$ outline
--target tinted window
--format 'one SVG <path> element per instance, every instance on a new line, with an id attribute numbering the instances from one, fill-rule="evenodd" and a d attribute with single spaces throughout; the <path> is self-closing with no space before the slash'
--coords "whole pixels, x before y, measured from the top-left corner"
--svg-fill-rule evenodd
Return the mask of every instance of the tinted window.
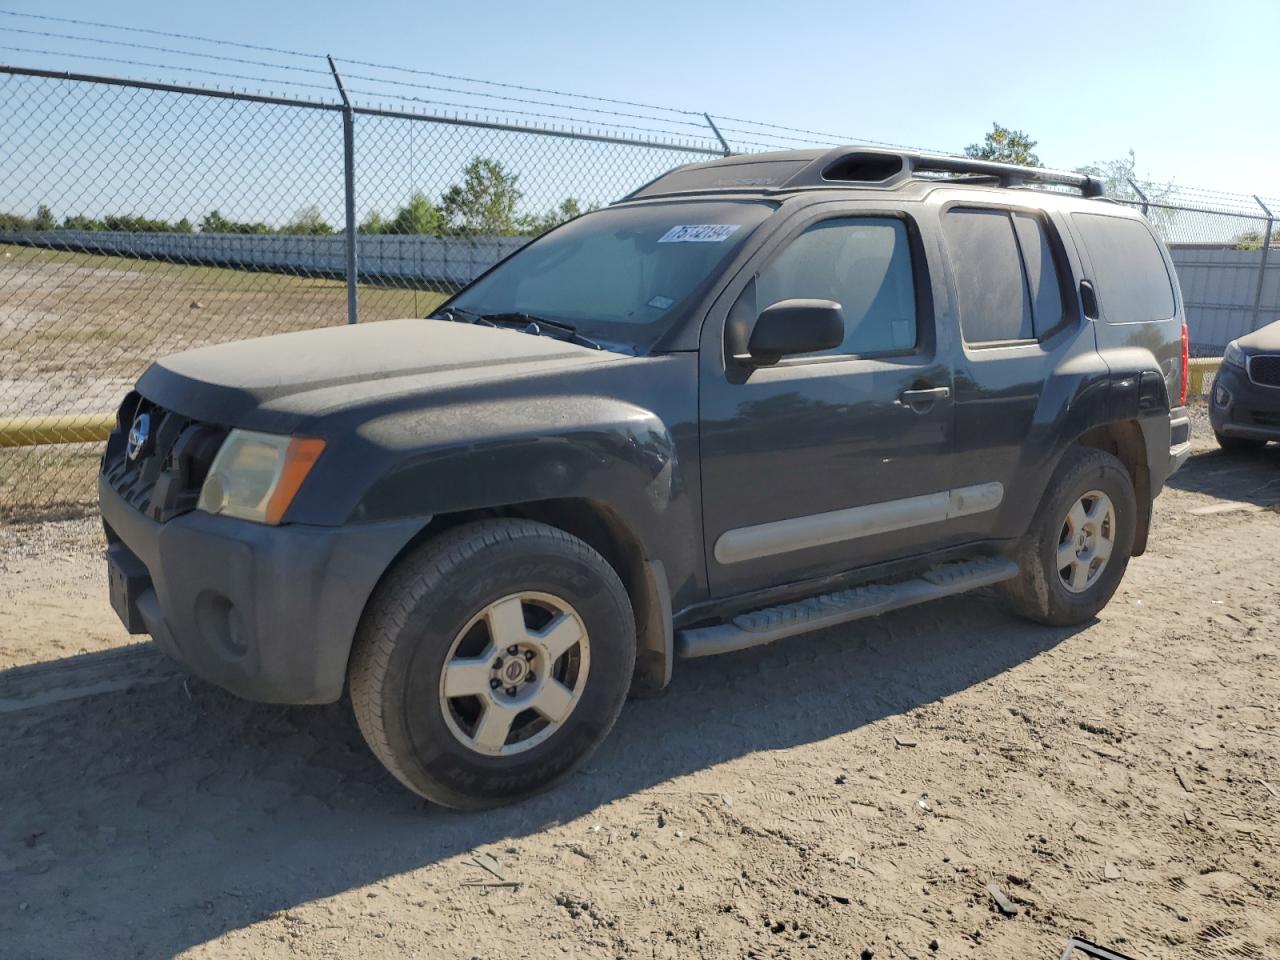
<path id="1" fill-rule="evenodd" d="M 760 310 L 782 300 L 801 298 L 827 299 L 840 303 L 845 319 L 845 338 L 841 346 L 826 353 L 864 355 L 911 349 L 915 345 L 917 328 L 914 285 L 908 234 L 904 222 L 889 218 L 844 218 L 817 223 L 799 236 L 757 277 L 756 301 Z"/>
<path id="2" fill-rule="evenodd" d="M 1013 222 L 1023 259 L 1033 312 L 1033 326 L 1036 337 L 1040 337 L 1057 326 L 1063 319 L 1064 311 L 1061 286 L 1055 261 L 1044 224 L 1037 216 L 1021 212 L 1013 212 Z"/>
<path id="3" fill-rule="evenodd" d="M 1175 312 L 1172 284 L 1156 241 L 1144 223 L 1136 220 L 1093 214 L 1075 213 L 1073 220 L 1083 239 L 1091 262 L 1094 282 L 1104 318 L 1111 323 L 1156 321 L 1172 317 Z"/>
<path id="4" fill-rule="evenodd" d="M 1007 211 L 957 208 L 946 212 L 943 222 L 956 281 L 962 333 L 968 343 L 977 343 L 1033 339 L 1034 333 L 1031 304 L 1010 215 Z"/>

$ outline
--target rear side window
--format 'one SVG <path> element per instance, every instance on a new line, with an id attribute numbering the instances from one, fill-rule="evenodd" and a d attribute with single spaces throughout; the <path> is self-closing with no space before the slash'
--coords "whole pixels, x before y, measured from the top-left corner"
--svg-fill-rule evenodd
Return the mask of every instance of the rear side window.
<path id="1" fill-rule="evenodd" d="M 765 268 L 756 280 L 756 301 L 760 309 L 790 298 L 812 298 L 833 300 L 841 305 L 845 321 L 845 338 L 841 345 L 826 354 L 867 355 L 909 350 L 915 346 L 917 335 L 915 292 L 908 232 L 904 222 L 892 218 L 864 217 L 826 220 L 807 228 Z"/>
<path id="2" fill-rule="evenodd" d="M 1064 313 L 1061 285 L 1054 256 L 1044 224 L 1037 216 L 1017 211 L 971 208 L 953 208 L 944 215 L 943 224 L 956 280 L 962 333 L 966 342 L 973 345 L 1033 340 L 1047 333 L 1063 321 Z"/>
<path id="3" fill-rule="evenodd" d="M 1072 218 L 1088 252 L 1098 297 L 1105 320 L 1110 323 L 1149 322 L 1172 318 L 1175 312 L 1172 283 L 1156 240 L 1144 223 L 1138 220 L 1094 214 L 1074 213 Z"/>

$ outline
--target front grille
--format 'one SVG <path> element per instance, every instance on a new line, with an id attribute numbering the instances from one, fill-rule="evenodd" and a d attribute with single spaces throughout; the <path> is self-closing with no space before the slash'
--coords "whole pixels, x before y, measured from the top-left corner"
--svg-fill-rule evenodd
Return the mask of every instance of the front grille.
<path id="1" fill-rule="evenodd" d="M 1249 359 L 1249 377 L 1255 383 L 1263 386 L 1280 387 L 1280 355 L 1255 355 Z"/>
<path id="2" fill-rule="evenodd" d="M 118 412 L 116 429 L 110 434 L 101 469 L 104 479 L 127 503 L 156 520 L 163 521 L 194 509 L 203 483 L 216 453 L 227 433 L 226 429 L 197 421 L 153 403 L 135 392 L 127 397 Z M 146 424 L 146 439 L 131 456 L 130 434 L 136 427 L 140 438 Z"/>
<path id="3" fill-rule="evenodd" d="M 1276 427 L 1280 427 L 1280 411 L 1271 411 L 1254 410 L 1250 411 L 1253 422 L 1261 426 Z"/>

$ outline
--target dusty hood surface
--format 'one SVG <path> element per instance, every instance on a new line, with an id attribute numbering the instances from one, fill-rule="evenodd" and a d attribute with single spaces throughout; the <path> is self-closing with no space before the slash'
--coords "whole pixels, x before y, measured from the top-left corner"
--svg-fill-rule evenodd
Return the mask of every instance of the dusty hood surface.
<path id="1" fill-rule="evenodd" d="M 1245 336 L 1239 338 L 1240 345 L 1256 352 L 1280 352 L 1280 319 L 1260 328 Z"/>
<path id="2" fill-rule="evenodd" d="M 620 355 L 514 330 L 418 319 L 404 319 L 291 333 L 200 348 L 167 357 L 153 363 L 137 384 L 143 395 L 165 407 L 207 422 L 291 431 L 303 420 L 388 394 L 431 391 L 438 388 L 561 370 L 620 359 Z"/>

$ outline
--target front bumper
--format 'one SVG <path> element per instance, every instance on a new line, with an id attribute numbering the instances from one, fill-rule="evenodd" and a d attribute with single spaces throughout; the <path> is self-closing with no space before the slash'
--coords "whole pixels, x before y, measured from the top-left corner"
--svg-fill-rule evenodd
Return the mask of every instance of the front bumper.
<path id="1" fill-rule="evenodd" d="M 1209 406 L 1210 419 L 1213 430 L 1221 436 L 1280 441 L 1280 388 L 1257 385 L 1251 381 L 1243 369 L 1223 364 L 1219 369 L 1210 391 Z"/>
<path id="2" fill-rule="evenodd" d="M 128 598 L 117 606 L 130 632 L 148 633 L 162 650 L 193 673 L 247 699 L 283 703 L 328 703 L 341 696 L 352 641 L 368 598 L 383 572 L 423 525 L 424 519 L 330 527 L 290 524 L 274 527 L 192 511 L 161 523 L 142 515 L 100 478 L 99 501 L 108 536 L 112 570 L 120 581 L 112 589 L 128 590 Z"/>

